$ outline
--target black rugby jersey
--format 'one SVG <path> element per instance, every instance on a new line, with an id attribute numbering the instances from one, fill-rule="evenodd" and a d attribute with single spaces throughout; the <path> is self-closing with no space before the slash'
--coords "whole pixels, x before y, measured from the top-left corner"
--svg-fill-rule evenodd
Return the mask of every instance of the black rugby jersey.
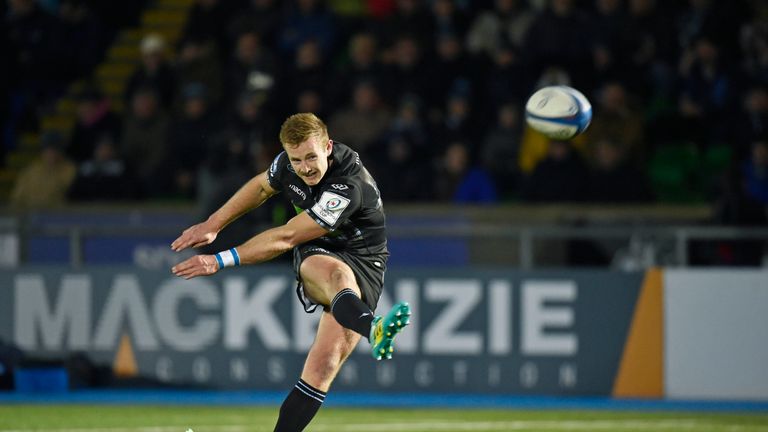
<path id="1" fill-rule="evenodd" d="M 344 144 L 334 142 L 329 160 L 328 170 L 317 185 L 309 186 L 295 173 L 287 154 L 283 151 L 275 158 L 268 171 L 268 181 L 273 189 L 286 194 L 298 212 L 305 211 L 319 224 L 331 232 L 311 242 L 331 250 L 343 250 L 360 254 L 378 254 L 387 252 L 384 213 L 379 191 L 373 178 L 362 164 L 357 153 Z"/>

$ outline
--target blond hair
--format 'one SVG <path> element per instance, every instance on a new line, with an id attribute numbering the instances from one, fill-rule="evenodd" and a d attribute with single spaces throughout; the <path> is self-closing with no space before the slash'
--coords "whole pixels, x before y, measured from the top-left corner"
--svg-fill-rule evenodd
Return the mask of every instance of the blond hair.
<path id="1" fill-rule="evenodd" d="M 302 143 L 313 137 L 318 137 L 327 140 L 328 136 L 327 128 L 322 120 L 312 113 L 297 113 L 287 118 L 282 125 L 279 134 L 279 138 L 283 146 L 297 147 Z"/>

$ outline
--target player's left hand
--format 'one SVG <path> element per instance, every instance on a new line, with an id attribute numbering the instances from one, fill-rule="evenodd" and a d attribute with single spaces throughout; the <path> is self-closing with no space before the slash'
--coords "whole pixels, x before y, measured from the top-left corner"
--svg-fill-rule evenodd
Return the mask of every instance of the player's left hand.
<path id="1" fill-rule="evenodd" d="M 214 274 L 220 269 L 216 258 L 212 255 L 196 255 L 172 267 L 171 271 L 177 276 L 187 279 L 199 276 L 206 276 Z"/>

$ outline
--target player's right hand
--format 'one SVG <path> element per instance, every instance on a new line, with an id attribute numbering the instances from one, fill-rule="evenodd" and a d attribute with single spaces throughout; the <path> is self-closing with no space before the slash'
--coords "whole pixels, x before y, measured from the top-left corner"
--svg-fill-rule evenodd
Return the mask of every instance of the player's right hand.
<path id="1" fill-rule="evenodd" d="M 197 248 L 211 243 L 217 238 L 218 231 L 209 220 L 187 228 L 171 245 L 172 250 L 178 252 L 189 247 Z"/>
<path id="2" fill-rule="evenodd" d="M 219 269 L 219 265 L 216 258 L 212 255 L 196 255 L 174 266 L 171 270 L 174 275 L 185 279 L 189 279 L 200 276 L 207 276 L 216 273 Z"/>

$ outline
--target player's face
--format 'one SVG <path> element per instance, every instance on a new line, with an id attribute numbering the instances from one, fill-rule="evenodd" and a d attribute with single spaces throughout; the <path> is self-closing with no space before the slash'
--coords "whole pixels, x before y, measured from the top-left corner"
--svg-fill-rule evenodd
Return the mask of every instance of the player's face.
<path id="1" fill-rule="evenodd" d="M 288 146 L 284 147 L 290 162 L 296 173 L 307 185 L 312 186 L 318 184 L 325 174 L 328 168 L 328 157 L 330 156 L 332 147 L 332 141 L 327 138 L 321 137 L 312 137 L 294 148 Z"/>

